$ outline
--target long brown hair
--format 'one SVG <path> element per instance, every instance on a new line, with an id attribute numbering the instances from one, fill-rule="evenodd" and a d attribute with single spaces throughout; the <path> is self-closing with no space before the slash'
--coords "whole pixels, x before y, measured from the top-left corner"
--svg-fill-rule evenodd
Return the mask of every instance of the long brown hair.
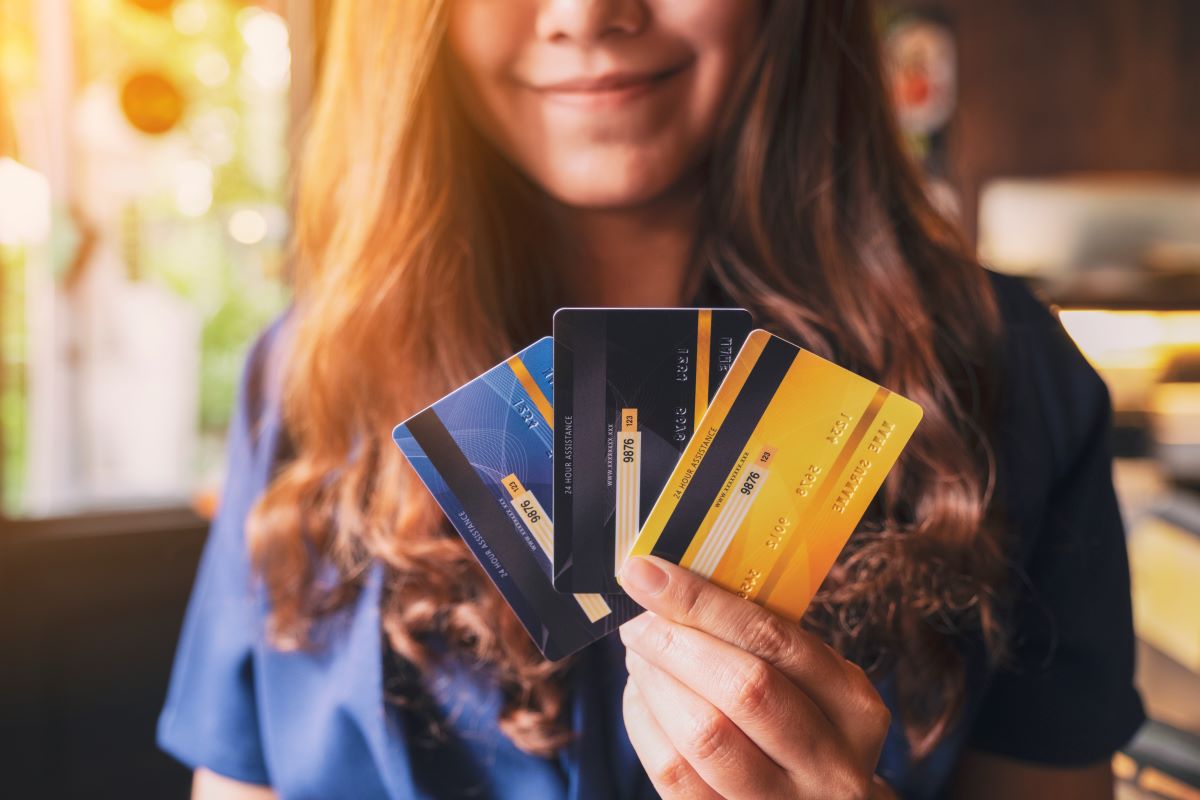
<path id="1" fill-rule="evenodd" d="M 430 636 L 493 667 L 505 697 L 500 726 L 528 752 L 549 753 L 565 741 L 563 666 L 545 662 L 387 437 L 391 426 L 546 331 L 559 291 L 553 251 L 540 231 L 538 190 L 479 141 L 456 107 L 444 64 L 445 0 L 338 4 L 299 182 L 294 306 L 284 355 L 284 419 L 295 450 L 253 510 L 249 528 L 253 558 L 272 600 L 271 633 L 277 646 L 307 647 L 313 621 L 352 599 L 370 562 L 382 561 L 388 574 L 382 621 L 391 648 L 417 670 L 431 667 Z M 897 136 L 881 71 L 871 3 L 860 0 L 769 2 L 759 42 L 706 167 L 705 234 L 696 241 L 697 267 L 762 324 L 916 399 L 926 418 L 868 517 L 819 593 L 805 623 L 876 675 L 894 674 L 910 742 L 918 755 L 928 751 L 954 719 L 963 697 L 963 667 L 955 637 L 980 633 L 993 648 L 1000 639 L 994 618 L 1002 552 L 998 527 L 990 522 L 991 467 L 986 437 L 998 321 L 987 278 L 956 233 L 932 208 Z M 338 581 L 316 580 L 326 566 L 335 567 Z"/>

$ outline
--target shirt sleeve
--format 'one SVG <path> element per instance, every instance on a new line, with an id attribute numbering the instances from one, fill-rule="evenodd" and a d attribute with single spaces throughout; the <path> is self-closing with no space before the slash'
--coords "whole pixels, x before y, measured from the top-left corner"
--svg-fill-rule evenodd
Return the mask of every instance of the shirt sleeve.
<path id="1" fill-rule="evenodd" d="M 1053 481 L 1040 520 L 1029 526 L 1034 536 L 1025 536 L 1010 620 L 1010 651 L 984 695 L 971 732 L 971 747 L 1016 759 L 1056 766 L 1084 765 L 1106 760 L 1132 737 L 1145 718 L 1134 682 L 1134 647 L 1129 574 L 1124 530 L 1112 481 L 1111 406 L 1107 388 L 1053 317 L 1040 306 L 1025 345 L 1030 366 L 1010 379 L 1033 382 L 1043 428 L 1018 420 L 1021 440 L 1042 440 L 1046 447 L 1038 455 L 1055 464 Z"/>
<path id="2" fill-rule="evenodd" d="M 179 641 L 165 705 L 158 720 L 158 746 L 191 768 L 201 767 L 242 782 L 266 785 L 271 783 L 262 747 L 255 691 L 255 651 L 263 630 L 261 605 L 254 592 L 244 533 L 246 515 L 265 482 L 271 437 L 262 434 L 263 363 L 270 331 L 255 344 L 245 370 L 228 437 L 228 468 L 220 506 L 206 542 Z"/>

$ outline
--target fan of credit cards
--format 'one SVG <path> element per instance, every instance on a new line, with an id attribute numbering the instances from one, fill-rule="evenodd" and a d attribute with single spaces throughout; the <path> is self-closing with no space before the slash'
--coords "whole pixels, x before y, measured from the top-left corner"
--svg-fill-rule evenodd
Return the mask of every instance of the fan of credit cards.
<path id="1" fill-rule="evenodd" d="M 611 632 L 642 610 L 622 590 L 616 577 L 627 557 L 651 554 L 672 561 L 791 620 L 799 619 L 920 421 L 923 412 L 915 403 L 763 330 L 755 330 L 749 313 L 740 309 L 561 309 L 555 314 L 553 332 L 397 426 L 392 434 L 397 444 L 545 656 L 558 660 Z"/>

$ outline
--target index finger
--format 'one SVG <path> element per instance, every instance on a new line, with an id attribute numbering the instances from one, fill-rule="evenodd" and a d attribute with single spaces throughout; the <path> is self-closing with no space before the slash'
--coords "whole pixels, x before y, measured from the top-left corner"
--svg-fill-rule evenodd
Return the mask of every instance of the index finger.
<path id="1" fill-rule="evenodd" d="M 627 560 L 620 574 L 621 585 L 636 602 L 659 616 L 689 627 L 700 629 L 784 669 L 801 656 L 806 660 L 840 658 L 817 637 L 746 599 L 740 597 L 675 564 L 654 556 L 638 556 Z"/>

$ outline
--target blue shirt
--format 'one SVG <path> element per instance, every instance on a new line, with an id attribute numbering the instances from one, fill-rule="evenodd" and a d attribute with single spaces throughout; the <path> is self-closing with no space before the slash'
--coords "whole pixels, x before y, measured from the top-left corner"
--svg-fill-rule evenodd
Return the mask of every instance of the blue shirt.
<path id="1" fill-rule="evenodd" d="M 262 336 L 250 355 L 230 433 L 228 478 L 194 587 L 158 732 L 159 745 L 191 767 L 201 766 L 239 781 L 270 785 L 284 798 L 636 798 L 656 796 L 628 741 L 620 713 L 625 674 L 621 640 L 612 636 L 583 651 L 570 672 L 570 722 L 577 736 L 555 759 L 530 756 L 516 749 L 496 726 L 501 699 L 486 671 L 449 661 L 424 682 L 433 706 L 421 711 L 385 699 L 395 665 L 379 626 L 383 567 L 373 566 L 354 604 L 319 623 L 317 649 L 280 653 L 265 640 L 266 602 L 251 573 L 243 530 L 248 511 L 288 452 L 271 361 L 281 323 Z M 878 770 L 904 797 L 938 797 L 964 747 L 1047 765 L 1080 765 L 1106 759 L 1134 733 L 1144 717 L 1133 679 L 1133 640 L 1124 534 L 1111 483 L 1108 391 L 1051 315 L 1015 280 L 992 276 L 1005 324 L 1005 359 L 997 447 L 998 493 L 1016 542 L 1011 573 L 1016 598 L 1007 620 L 1013 639 L 1011 658 L 999 669 L 988 668 L 977 640 L 961 641 L 968 663 L 966 712 L 931 755 L 918 763 L 908 757 L 890 680 L 877 684 L 894 717 Z"/>

